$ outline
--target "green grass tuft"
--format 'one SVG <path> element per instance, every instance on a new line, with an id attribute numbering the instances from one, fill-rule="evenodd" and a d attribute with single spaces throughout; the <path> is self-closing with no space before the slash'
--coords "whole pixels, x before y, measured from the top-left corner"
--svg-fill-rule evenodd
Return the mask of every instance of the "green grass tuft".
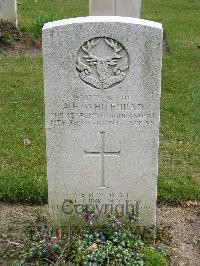
<path id="1" fill-rule="evenodd" d="M 34 22 L 33 23 L 31 28 L 31 32 L 32 32 L 34 36 L 38 37 L 42 35 L 42 29 L 45 23 L 51 22 L 57 20 L 58 20 L 58 16 L 53 14 L 50 14 L 46 15 L 42 15 L 38 16 Z"/>

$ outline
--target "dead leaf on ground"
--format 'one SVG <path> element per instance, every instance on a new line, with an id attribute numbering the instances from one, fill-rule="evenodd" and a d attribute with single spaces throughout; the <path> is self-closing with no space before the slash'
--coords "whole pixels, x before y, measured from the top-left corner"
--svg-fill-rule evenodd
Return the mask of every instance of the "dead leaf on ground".
<path id="1" fill-rule="evenodd" d="M 190 200 L 186 202 L 186 205 L 189 207 L 198 206 L 198 201 L 196 200 Z"/>
<path id="2" fill-rule="evenodd" d="M 191 176 L 196 180 L 200 180 L 200 173 L 195 173 Z"/>
<path id="3" fill-rule="evenodd" d="M 97 249 L 97 245 L 98 244 L 94 243 L 86 249 L 90 250 Z"/>
<path id="4" fill-rule="evenodd" d="M 27 146 L 31 144 L 31 141 L 27 138 L 26 137 L 23 141 L 23 143 L 26 147 Z"/>

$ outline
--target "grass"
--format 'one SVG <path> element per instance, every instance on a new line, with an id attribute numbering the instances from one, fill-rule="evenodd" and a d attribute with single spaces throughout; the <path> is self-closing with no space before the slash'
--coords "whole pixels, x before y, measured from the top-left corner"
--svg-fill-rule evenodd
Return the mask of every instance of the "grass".
<path id="1" fill-rule="evenodd" d="M 0 63 L 0 76 L 1 88 L 0 92 L 1 112 L 0 136 L 2 145 L 0 147 L 0 164 L 1 168 L 0 177 L 0 194 L 1 198 L 12 200 L 46 201 L 47 195 L 47 189 L 45 159 L 45 141 L 44 118 L 43 89 L 41 58 L 12 57 L 14 58 L 1 58 Z M 23 140 L 28 138 L 32 143 L 29 145 L 24 145 Z"/>
<path id="2" fill-rule="evenodd" d="M 161 112 L 160 157 L 159 168 L 158 197 L 160 201 L 170 201 L 196 199 L 200 201 L 200 162 L 199 158 L 200 144 L 200 84 L 199 80 L 200 66 L 200 49 L 196 48 L 200 45 L 199 28 L 200 19 L 198 15 L 200 4 L 199 0 L 184 0 L 180 1 L 174 0 L 143 0 L 142 18 L 163 22 L 169 52 L 164 55 L 163 66 Z M 2 144 L 0 148 L 0 199 L 5 200 L 40 202 L 45 202 L 47 198 L 46 163 L 45 158 L 44 104 L 43 99 L 42 62 L 41 57 L 13 57 L 11 58 L 0 58 L 0 82 L 1 86 L 0 95 L 0 121 L 0 136 Z M 41 15 L 47 15 L 54 12 L 59 17 L 83 16 L 87 14 L 87 1 L 41 0 L 36 1 L 30 0 L 22 0 L 20 7 L 20 15 L 21 27 L 29 26 Z M 25 138 L 30 139 L 31 144 L 26 146 L 22 143 Z"/>
<path id="3" fill-rule="evenodd" d="M 38 35 L 37 27 L 38 23 L 42 20 L 48 21 L 45 20 L 47 20 L 51 21 L 51 17 L 59 19 L 74 17 L 82 16 L 86 16 L 88 13 L 88 0 L 32 0 L 21 0 L 19 6 L 19 19 L 20 27 L 34 33 L 36 35 Z M 36 28 L 36 33 L 35 31 Z"/>
<path id="4" fill-rule="evenodd" d="M 169 53 L 164 56 L 162 81 L 161 120 L 160 151 L 159 176 L 159 186 L 158 195 L 160 200 L 168 201 L 176 199 L 200 199 L 200 160 L 199 156 L 200 146 L 200 77 L 199 79 L 200 67 L 199 63 L 200 57 L 200 49 L 197 48 L 200 43 L 200 38 L 198 34 L 200 20 L 198 14 L 200 7 L 200 1 L 183 0 L 179 1 L 173 0 L 169 1 L 165 0 L 145 0 L 143 8 L 143 17 L 152 20 L 162 21 L 169 49 Z"/>

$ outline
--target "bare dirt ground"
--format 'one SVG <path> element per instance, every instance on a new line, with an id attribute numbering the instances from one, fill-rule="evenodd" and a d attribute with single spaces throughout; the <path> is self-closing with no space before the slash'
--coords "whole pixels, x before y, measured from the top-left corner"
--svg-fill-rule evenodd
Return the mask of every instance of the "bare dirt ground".
<path id="1" fill-rule="evenodd" d="M 2 55 L 2 57 L 21 56 L 40 56 L 42 55 L 41 40 L 42 39 L 24 38 L 21 41 L 17 42 L 16 42 L 10 46 L 4 47 L 4 48 L 0 53 L 0 58 Z"/>
<path id="2" fill-rule="evenodd" d="M 169 244 L 171 256 L 171 261 L 170 266 L 180 265 L 181 266 L 200 266 L 200 205 L 195 206 L 185 207 L 175 207 L 164 205 L 160 205 L 157 210 L 157 217 L 158 227 L 163 225 L 166 229 L 165 233 L 168 233 L 170 242 Z"/>
<path id="3" fill-rule="evenodd" d="M 198 203 L 197 205 L 188 207 L 178 206 L 173 207 L 173 206 L 162 205 L 158 206 L 157 215 L 158 227 L 163 228 L 164 232 L 162 241 L 167 244 L 170 256 L 170 266 L 200 266 L 200 206 Z M 0 254 L 4 251 L 12 249 L 17 250 L 28 237 L 28 234 L 32 231 L 37 230 L 39 224 L 43 225 L 47 219 L 48 221 L 48 210 L 47 205 L 41 206 L 37 206 L 13 204 L 0 203 Z M 4 260 L 0 259 L 0 265 L 9 265 Z"/>

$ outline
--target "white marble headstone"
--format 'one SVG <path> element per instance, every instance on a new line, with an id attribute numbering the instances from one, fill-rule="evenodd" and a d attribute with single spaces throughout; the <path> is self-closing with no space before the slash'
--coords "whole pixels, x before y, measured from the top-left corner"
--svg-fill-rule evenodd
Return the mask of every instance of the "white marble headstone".
<path id="1" fill-rule="evenodd" d="M 90 0 L 89 3 L 89 10 L 90 16 L 109 16 L 107 15 L 113 16 L 117 16 L 132 17 L 139 18 L 140 16 L 141 4 L 141 0 Z"/>
<path id="2" fill-rule="evenodd" d="M 14 23 L 17 27 L 18 26 L 17 15 L 17 0 L 0 0 L 0 19 Z"/>
<path id="3" fill-rule="evenodd" d="M 158 159 L 160 107 L 162 45 L 162 27 L 159 23 L 137 19 L 118 17 L 87 17 L 64 20 L 45 24 L 43 31 L 43 43 L 45 94 L 48 177 L 49 199 L 49 206 L 52 217 L 57 224 L 61 225 L 68 221 L 78 221 L 86 207 L 93 211 L 97 216 L 103 216 L 107 213 L 119 213 L 126 217 L 134 206 L 138 206 L 141 213 L 141 225 L 151 225 L 155 223 L 156 215 L 156 202 Z"/>

